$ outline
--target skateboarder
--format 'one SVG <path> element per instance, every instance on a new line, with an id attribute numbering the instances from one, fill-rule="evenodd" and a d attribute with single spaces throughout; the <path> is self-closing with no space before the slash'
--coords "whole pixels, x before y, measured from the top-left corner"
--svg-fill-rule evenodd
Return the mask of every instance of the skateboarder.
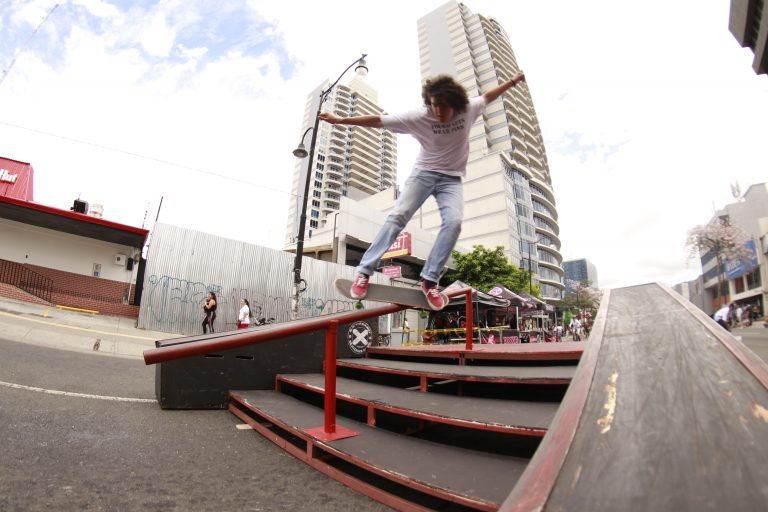
<path id="1" fill-rule="evenodd" d="M 397 115 L 369 115 L 340 118 L 327 111 L 319 114 L 319 118 L 327 123 L 389 129 L 394 132 L 411 134 L 419 143 L 421 147 L 412 171 L 395 206 L 362 258 L 356 270 L 357 275 L 350 289 L 350 295 L 358 300 L 366 297 L 369 277 L 378 265 L 380 259 L 428 196 L 434 196 L 440 212 L 442 223 L 436 241 L 427 258 L 421 274 L 421 288 L 432 310 L 440 310 L 447 304 L 448 298 L 437 286 L 441 273 L 459 237 L 463 215 L 463 197 L 462 178 L 465 174 L 469 151 L 469 135 L 471 127 L 487 105 L 496 99 L 503 93 L 525 79 L 523 73 L 517 73 L 514 77 L 479 96 L 469 99 L 463 87 L 450 76 L 442 75 L 427 80 L 422 88 L 423 106 L 416 110 Z"/>

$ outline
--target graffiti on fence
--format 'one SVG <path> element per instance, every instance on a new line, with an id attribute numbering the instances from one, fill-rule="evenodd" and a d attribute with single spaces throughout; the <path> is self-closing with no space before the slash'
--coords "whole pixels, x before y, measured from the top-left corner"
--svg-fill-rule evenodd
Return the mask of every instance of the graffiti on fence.
<path id="1" fill-rule="evenodd" d="M 203 319 L 202 304 L 208 292 L 214 292 L 217 297 L 217 316 L 215 324 L 217 332 L 235 329 L 237 325 L 241 298 L 249 300 L 253 319 L 274 318 L 277 323 L 291 319 L 291 296 L 277 296 L 250 288 L 238 287 L 228 287 L 220 284 L 189 281 L 178 277 L 151 275 L 146 279 L 141 305 L 143 322 L 142 328 L 189 335 L 202 333 L 201 323 Z M 299 297 L 299 317 L 306 318 L 355 310 L 355 301 L 307 296 Z"/>

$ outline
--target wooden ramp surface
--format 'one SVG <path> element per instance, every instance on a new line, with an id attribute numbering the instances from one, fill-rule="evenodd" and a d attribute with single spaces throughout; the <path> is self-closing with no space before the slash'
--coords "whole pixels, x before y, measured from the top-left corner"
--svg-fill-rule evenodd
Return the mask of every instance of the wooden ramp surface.
<path id="1" fill-rule="evenodd" d="M 542 436 L 555 415 L 559 403 L 522 401 L 472 397 L 461 397 L 422 392 L 372 384 L 366 382 L 338 377 L 336 385 L 337 397 L 357 402 L 364 402 L 370 406 L 384 410 L 396 409 L 408 415 L 455 424 L 465 424 L 477 428 L 519 432 Z M 324 391 L 324 374 L 319 374 L 279 375 L 280 381 Z"/>
<path id="2" fill-rule="evenodd" d="M 528 463 L 525 459 L 474 451 L 399 435 L 337 416 L 337 426 L 358 432 L 357 436 L 326 442 L 311 437 L 303 430 L 323 426 L 323 411 L 313 406 L 273 391 L 233 391 L 232 395 L 279 426 L 339 457 L 371 470 L 389 479 L 411 482 L 436 495 L 447 493 L 456 496 L 466 496 L 473 501 L 478 500 L 492 509 L 498 508 Z"/>
<path id="3" fill-rule="evenodd" d="M 652 284 L 609 291 L 606 295 L 579 367 L 554 422 L 520 481 L 501 510 L 594 511 L 755 511 L 768 509 L 768 368 L 765 363 L 690 303 L 664 285 Z"/>
<path id="4" fill-rule="evenodd" d="M 479 366 L 409 362 L 395 360 L 366 358 L 337 359 L 337 366 L 348 368 L 357 368 L 404 375 L 427 376 L 432 378 L 497 382 L 543 383 L 566 384 L 572 379 L 576 369 L 576 365 L 556 366 Z"/>

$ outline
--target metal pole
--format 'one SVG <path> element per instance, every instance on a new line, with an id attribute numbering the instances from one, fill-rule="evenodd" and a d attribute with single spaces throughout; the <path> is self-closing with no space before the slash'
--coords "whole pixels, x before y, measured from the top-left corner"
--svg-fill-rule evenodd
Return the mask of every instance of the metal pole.
<path id="1" fill-rule="evenodd" d="M 320 119 L 319 118 L 323 104 L 334 87 L 341 79 L 347 71 L 357 64 L 367 70 L 365 66 L 365 58 L 368 54 L 364 54 L 349 65 L 329 87 L 320 93 L 318 107 L 313 127 L 311 128 L 313 132 L 308 157 L 309 155 L 304 193 L 297 237 L 296 252 L 294 264 L 294 282 L 292 292 L 292 315 L 294 319 L 298 317 L 299 299 L 300 293 L 306 289 L 306 281 L 301 278 L 302 260 L 303 256 L 304 238 L 306 223 L 306 214 L 310 184 L 312 177 L 315 148 Z M 302 143 L 304 137 L 309 130 L 307 128 L 302 139 Z M 303 281 L 305 286 L 301 287 Z"/>
<path id="2" fill-rule="evenodd" d="M 529 276 L 529 294 L 533 295 L 532 294 L 532 272 L 531 253 L 530 242 L 528 242 L 528 248 Z"/>
<path id="3" fill-rule="evenodd" d="M 329 325 L 326 332 L 325 363 L 325 386 L 324 407 L 325 411 L 324 418 L 324 432 L 328 434 L 333 434 L 336 430 L 336 352 L 337 333 L 339 322 L 336 320 L 332 320 Z"/>
<path id="4" fill-rule="evenodd" d="M 292 308 L 292 314 L 295 319 L 298 315 L 299 295 L 306 288 L 301 288 L 302 279 L 301 274 L 304 241 L 304 237 L 306 222 L 306 214 L 312 169 L 313 164 L 315 147 L 319 122 L 319 116 L 322 103 L 322 99 L 316 115 L 314 125 L 312 128 L 312 137 L 310 145 L 308 167 L 307 166 L 306 180 L 299 224 L 294 265 L 294 276 Z"/>
<path id="5" fill-rule="evenodd" d="M 473 327 L 474 321 L 473 317 L 472 292 L 472 288 L 468 288 L 465 292 L 466 296 L 465 312 L 466 324 L 466 341 L 465 350 L 471 351 L 473 347 Z"/>

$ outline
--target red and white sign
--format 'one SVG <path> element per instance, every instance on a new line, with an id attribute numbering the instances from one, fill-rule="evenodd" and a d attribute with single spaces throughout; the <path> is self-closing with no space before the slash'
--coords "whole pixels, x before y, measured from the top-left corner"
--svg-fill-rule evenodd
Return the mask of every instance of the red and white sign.
<path id="1" fill-rule="evenodd" d="M 392 245 L 382 257 L 384 259 L 407 255 L 411 255 L 411 234 L 408 232 L 401 232 Z"/>
<path id="2" fill-rule="evenodd" d="M 0 156 L 0 196 L 5 196 L 11 198 L 29 202 L 33 200 L 33 170 L 30 164 L 9 159 Z"/>
<path id="3" fill-rule="evenodd" d="M 386 266 L 381 268 L 382 273 L 387 276 L 394 279 L 402 277 L 402 268 L 399 266 Z"/>
<path id="4" fill-rule="evenodd" d="M 18 177 L 18 174 L 11 174 L 8 170 L 4 169 L 0 169 L 0 181 L 5 182 L 11 183 L 15 183 Z"/>

